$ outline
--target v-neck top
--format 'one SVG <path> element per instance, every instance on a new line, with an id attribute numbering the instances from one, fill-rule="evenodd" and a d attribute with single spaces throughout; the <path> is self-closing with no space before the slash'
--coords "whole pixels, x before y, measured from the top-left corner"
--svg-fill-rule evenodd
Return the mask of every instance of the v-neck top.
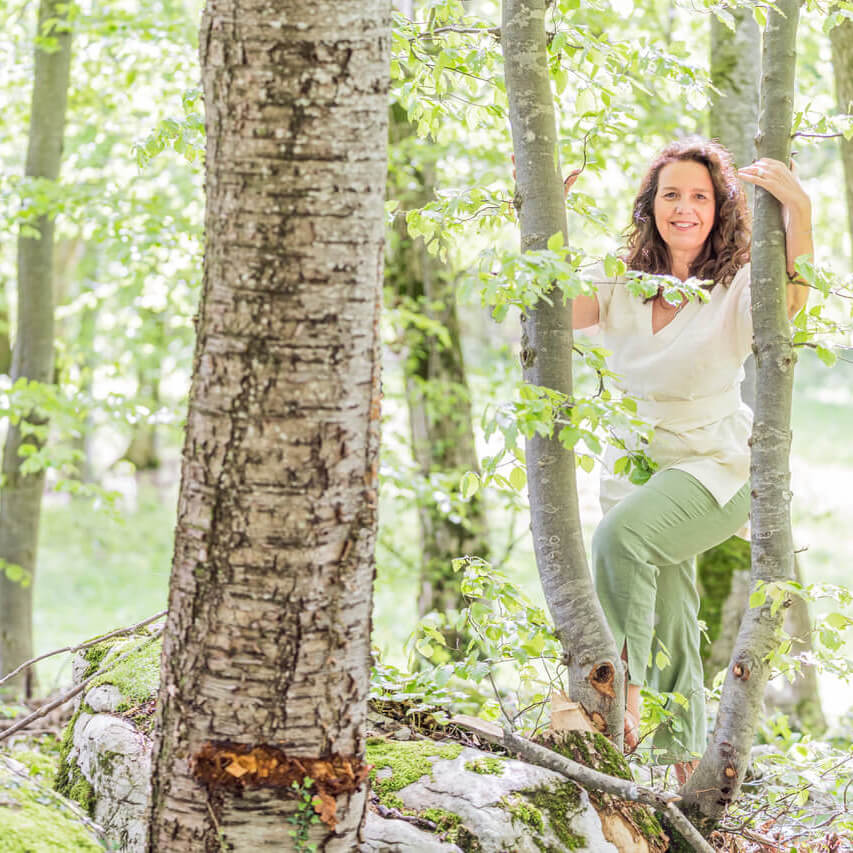
<path id="1" fill-rule="evenodd" d="M 753 338 L 750 291 L 750 272 L 748 263 L 737 272 L 730 286 L 715 285 L 707 302 L 689 301 L 655 334 L 652 327 L 653 304 L 629 293 L 622 278 L 608 278 L 600 264 L 585 276 L 598 287 L 599 322 L 586 333 L 599 333 L 604 347 L 611 352 L 607 359 L 609 369 L 617 375 L 616 387 L 638 401 L 638 414 L 654 426 L 654 434 L 648 445 L 641 445 L 635 433 L 618 434 L 629 449 L 642 449 L 661 468 L 675 468 L 693 474 L 712 494 L 720 506 L 728 502 L 749 478 L 749 441 L 753 413 L 739 398 L 744 363 L 751 350 Z M 625 454 L 623 447 L 609 446 L 602 467 L 601 501 L 604 512 L 636 488 L 626 477 L 613 474 L 613 463 Z"/>

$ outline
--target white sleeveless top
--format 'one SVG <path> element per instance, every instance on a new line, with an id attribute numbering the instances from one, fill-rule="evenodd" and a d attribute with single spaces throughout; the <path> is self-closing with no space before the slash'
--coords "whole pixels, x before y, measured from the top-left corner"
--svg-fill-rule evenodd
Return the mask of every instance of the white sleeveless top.
<path id="1" fill-rule="evenodd" d="M 708 302 L 688 301 L 656 335 L 652 330 L 652 302 L 630 294 L 623 279 L 607 278 L 600 264 L 584 277 L 597 285 L 600 322 L 585 333 L 600 333 L 602 345 L 613 353 L 607 358 L 608 368 L 618 375 L 617 387 L 637 400 L 639 416 L 656 427 L 649 445 L 641 445 L 634 434 L 619 436 L 631 450 L 641 448 L 661 469 L 675 468 L 692 474 L 710 491 L 720 506 L 728 502 L 749 478 L 749 440 L 753 412 L 740 400 L 740 384 L 744 375 L 742 366 L 751 351 L 753 337 L 750 298 L 750 269 L 748 264 L 738 271 L 729 287 L 715 285 Z M 626 478 L 613 473 L 613 463 L 626 453 L 622 448 L 608 446 L 602 467 L 601 502 L 604 513 L 637 487 Z"/>

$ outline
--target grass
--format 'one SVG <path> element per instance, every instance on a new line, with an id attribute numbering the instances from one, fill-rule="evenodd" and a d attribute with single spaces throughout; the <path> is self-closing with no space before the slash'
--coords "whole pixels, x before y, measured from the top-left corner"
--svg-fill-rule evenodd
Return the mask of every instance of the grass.
<path id="1" fill-rule="evenodd" d="M 116 521 L 86 502 L 47 500 L 42 511 L 38 560 L 34 593 L 34 628 L 36 652 L 40 654 L 67 645 L 73 645 L 100 633 L 137 622 L 165 608 L 167 599 L 175 520 L 175 489 L 164 494 L 150 486 L 140 489 L 136 508 L 125 514 L 122 521 Z M 69 655 L 49 659 L 37 665 L 40 683 L 45 692 L 57 682 L 64 684 L 71 680 Z"/>

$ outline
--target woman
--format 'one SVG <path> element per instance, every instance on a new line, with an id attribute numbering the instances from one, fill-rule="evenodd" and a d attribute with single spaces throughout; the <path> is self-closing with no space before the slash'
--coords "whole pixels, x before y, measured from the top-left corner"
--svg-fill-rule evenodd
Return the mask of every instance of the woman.
<path id="1" fill-rule="evenodd" d="M 656 428 L 648 446 L 639 446 L 631 435 L 620 436 L 630 451 L 642 448 L 657 470 L 641 487 L 613 474 L 613 464 L 626 449 L 610 446 L 604 458 L 601 491 L 603 518 L 592 541 L 592 561 L 598 595 L 627 667 L 626 746 L 636 747 L 641 685 L 688 698 L 688 707 L 675 706 L 672 725 L 659 727 L 652 740 L 658 762 L 675 763 L 678 780 L 683 784 L 698 762 L 689 760 L 704 751 L 706 738 L 702 663 L 699 654 L 698 599 L 693 558 L 743 529 L 749 512 L 749 450 L 751 413 L 739 398 L 742 365 L 752 349 L 749 259 L 750 224 L 741 180 L 766 189 L 781 202 L 786 230 L 789 318 L 805 304 L 808 288 L 794 284 L 796 257 L 812 253 L 810 201 L 793 172 L 778 161 L 764 158 L 736 172 L 726 149 L 714 142 L 693 138 L 669 144 L 652 163 L 637 195 L 624 258 L 630 270 L 712 280 L 709 301 L 666 302 L 660 291 L 652 300 L 633 297 L 620 281 L 597 276 L 597 295 L 576 297 L 573 309 L 576 330 L 598 325 L 622 389 L 638 401 L 638 413 Z M 567 190 L 578 177 L 575 172 L 566 180 Z"/>

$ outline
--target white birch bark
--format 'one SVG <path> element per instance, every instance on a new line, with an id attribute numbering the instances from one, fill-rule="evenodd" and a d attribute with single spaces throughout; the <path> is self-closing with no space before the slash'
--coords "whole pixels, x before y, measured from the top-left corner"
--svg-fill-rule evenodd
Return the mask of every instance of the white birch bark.
<path id="1" fill-rule="evenodd" d="M 389 72 L 390 10 L 387 0 L 291 2 L 208 0 L 199 34 L 206 110 L 206 239 L 203 282 L 161 674 L 149 844 L 150 851 L 294 850 L 289 818 L 300 814 L 292 789 L 254 771 L 240 775 L 237 790 L 198 770 L 205 746 L 278 750 L 279 768 L 300 761 L 315 778 L 318 759 L 362 768 L 368 682 L 380 411 L 378 328 L 381 287 Z M 366 785 L 342 781 L 336 804 L 337 827 L 314 825 L 309 839 L 321 851 L 353 851 L 365 809 Z"/>

